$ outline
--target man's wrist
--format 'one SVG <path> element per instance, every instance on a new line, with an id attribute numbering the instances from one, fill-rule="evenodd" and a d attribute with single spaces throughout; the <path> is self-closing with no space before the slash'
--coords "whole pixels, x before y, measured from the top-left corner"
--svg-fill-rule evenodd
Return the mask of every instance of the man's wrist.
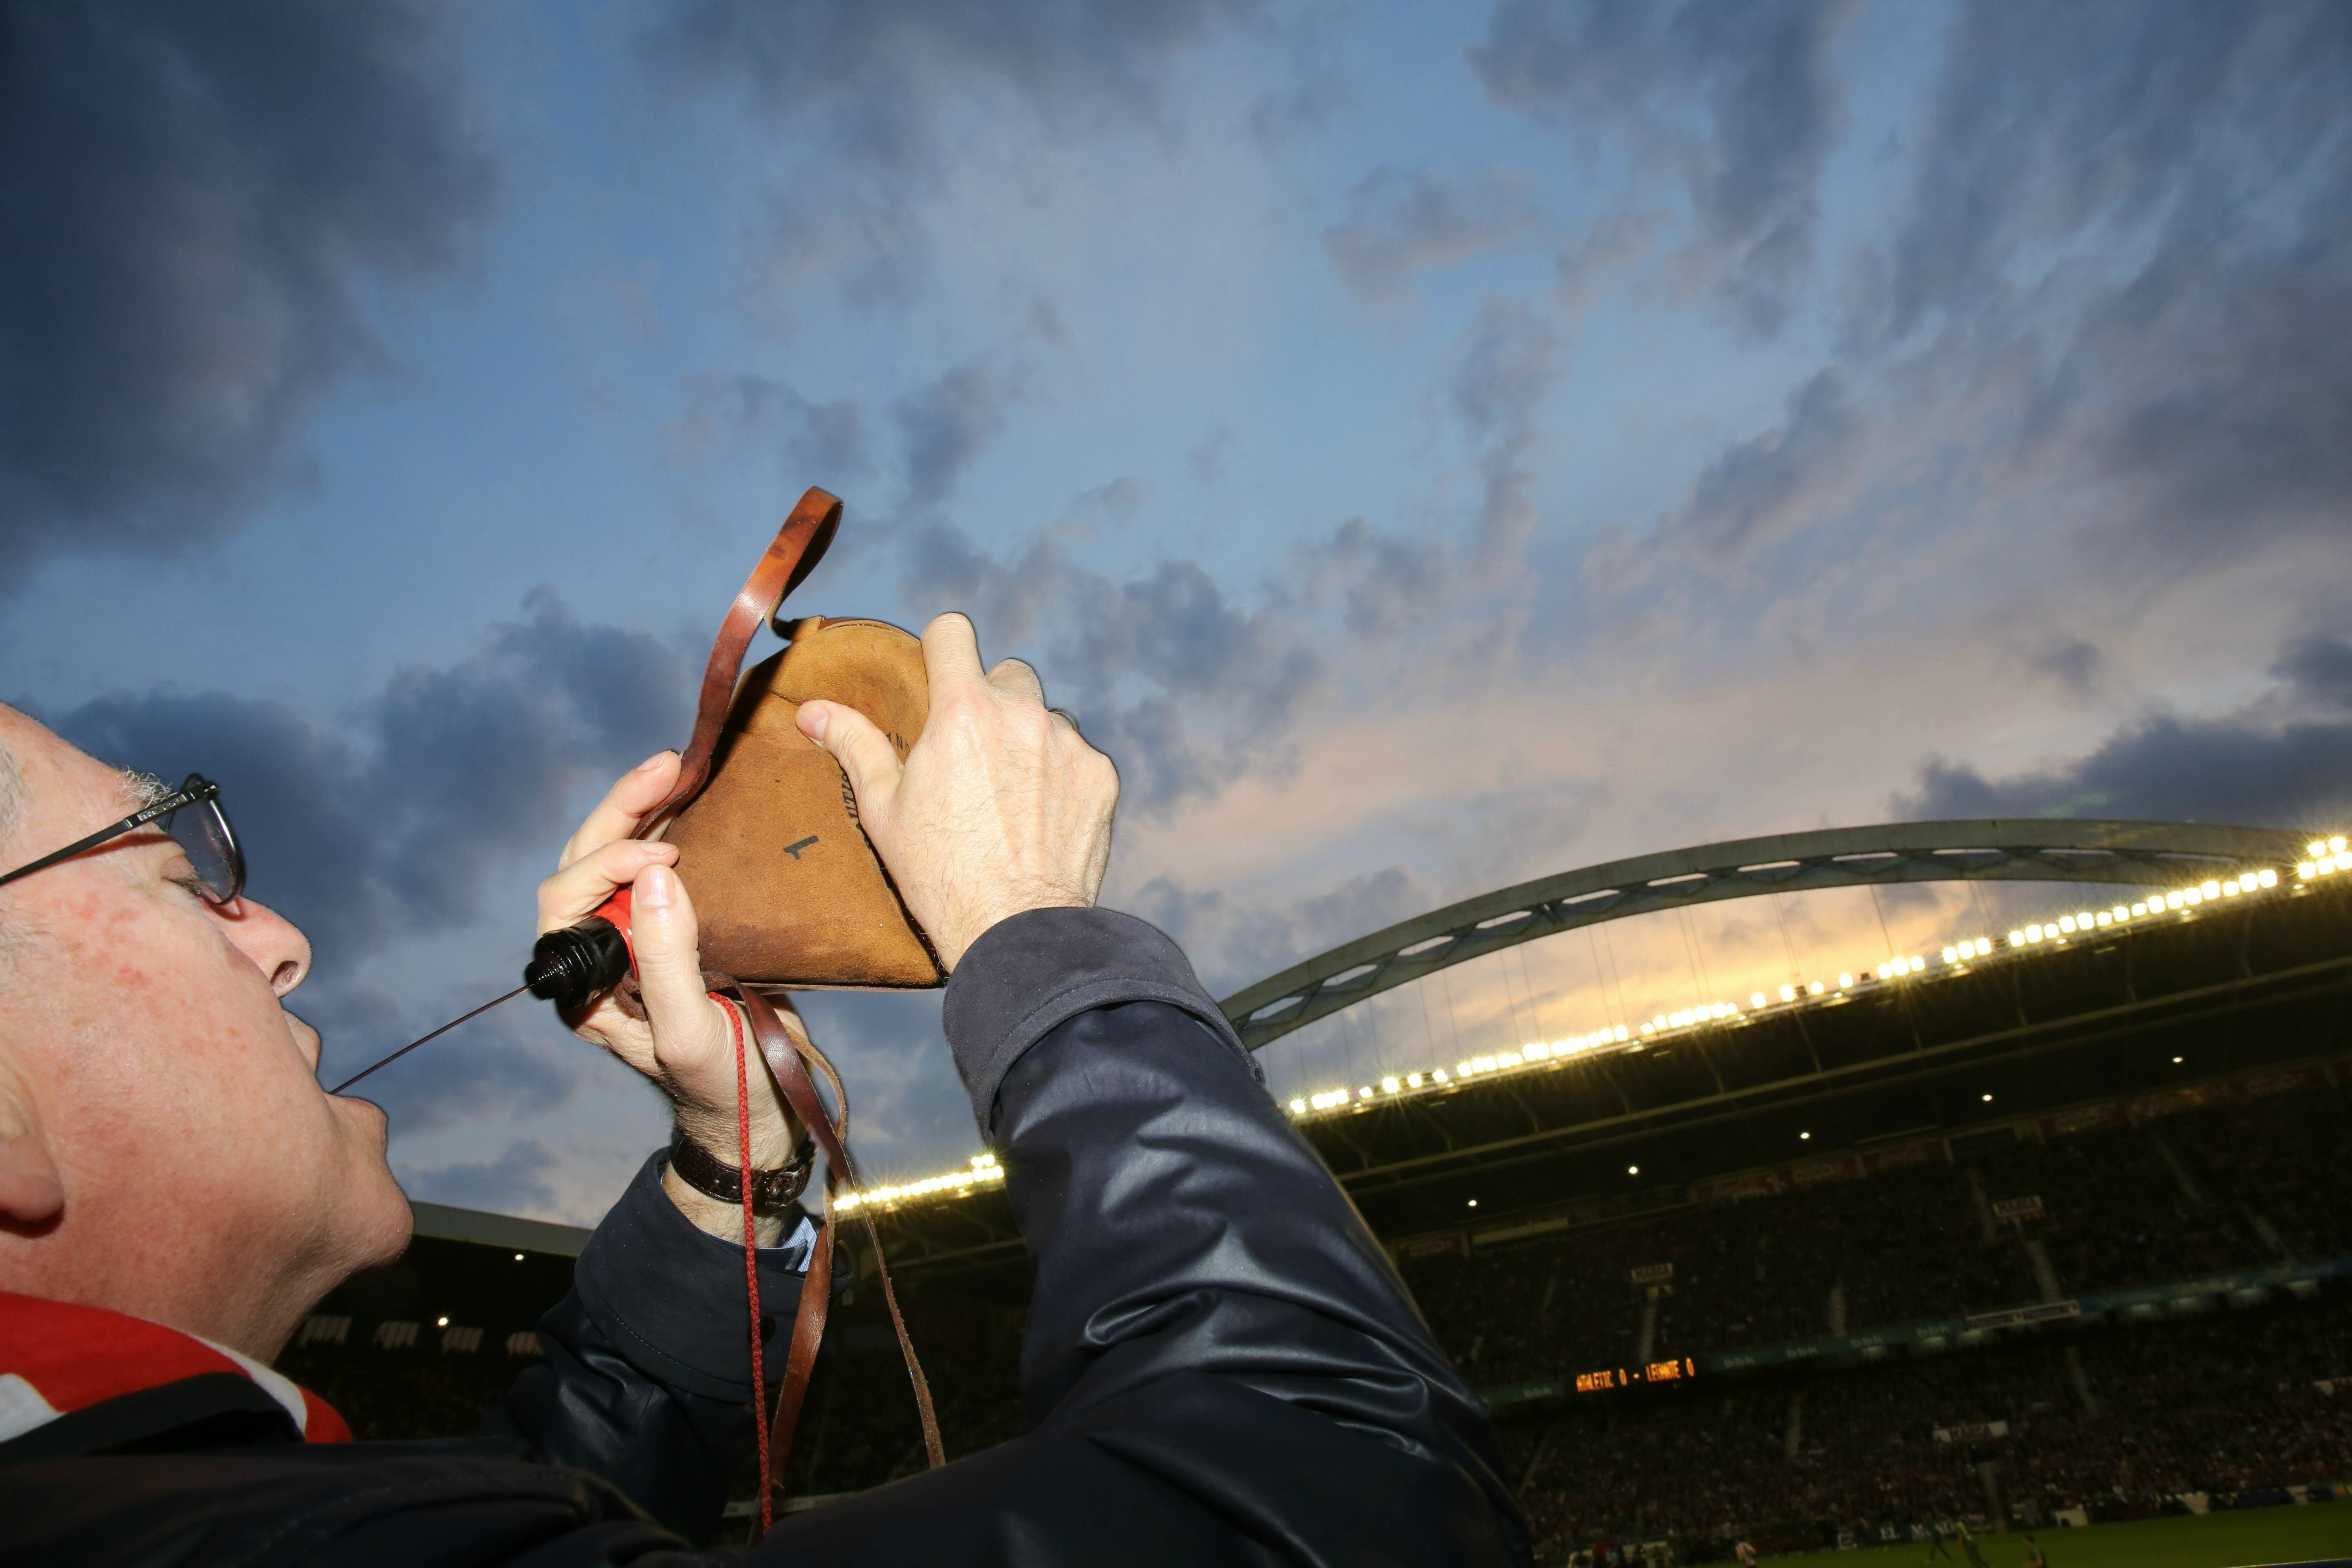
<path id="1" fill-rule="evenodd" d="M 664 1192 L 684 1217 L 696 1227 L 714 1237 L 740 1244 L 743 1234 L 743 1208 L 740 1203 L 730 1204 L 707 1195 L 686 1183 L 674 1169 L 665 1168 L 661 1178 Z M 794 1214 L 753 1216 L 754 1244 L 761 1247 L 775 1247 L 786 1238 L 789 1226 L 798 1222 Z"/>

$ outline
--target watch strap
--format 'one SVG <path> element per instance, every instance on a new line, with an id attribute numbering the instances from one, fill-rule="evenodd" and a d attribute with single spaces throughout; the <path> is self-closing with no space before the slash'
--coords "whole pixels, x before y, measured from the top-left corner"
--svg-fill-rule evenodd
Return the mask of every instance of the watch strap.
<path id="1" fill-rule="evenodd" d="M 668 1154 L 670 1166 L 688 1186 L 706 1195 L 726 1203 L 740 1204 L 743 1196 L 742 1172 L 736 1166 L 720 1161 L 680 1131 L 674 1133 Z M 813 1142 L 804 1137 L 784 1166 L 751 1173 L 753 1214 L 772 1218 L 793 1211 L 807 1184 L 815 1157 Z"/>

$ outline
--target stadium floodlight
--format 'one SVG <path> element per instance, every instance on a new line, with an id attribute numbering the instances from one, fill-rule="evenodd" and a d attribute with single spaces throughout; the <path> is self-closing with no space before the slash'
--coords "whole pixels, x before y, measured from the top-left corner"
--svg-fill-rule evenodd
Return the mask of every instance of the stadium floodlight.
<path id="1" fill-rule="evenodd" d="M 2213 899 L 2220 896 L 2220 886 L 2217 881 L 2209 879 L 2200 884 L 2198 890 L 2201 892 L 2206 899 Z"/>
<path id="2" fill-rule="evenodd" d="M 2259 885 L 2265 889 L 2274 888 L 2278 882 L 2278 874 L 2274 869 L 2265 868 L 2259 873 Z"/>
<path id="3" fill-rule="evenodd" d="M 1751 994 L 1751 1005 L 1759 1009 L 1767 1005 L 1767 997 L 1761 991 Z"/>
<path id="4" fill-rule="evenodd" d="M 2184 1061 L 2184 1057 L 2176 1055 L 2170 1059 L 2174 1065 L 2181 1065 Z"/>
<path id="5" fill-rule="evenodd" d="M 1415 1072 L 1407 1075 L 1405 1081 L 1410 1088 L 1418 1089 L 1423 1085 L 1423 1077 L 1421 1073 Z"/>
<path id="6" fill-rule="evenodd" d="M 1636 1164 L 1630 1164 L 1627 1168 L 1627 1173 L 1630 1175 L 1638 1175 L 1640 1172 L 1640 1167 Z"/>
<path id="7" fill-rule="evenodd" d="M 2024 931 L 2012 931 L 2008 937 L 2009 945 L 2012 947 L 2020 947 L 2025 944 L 2028 940 Z"/>
<path id="8" fill-rule="evenodd" d="M 1960 959 L 1959 952 L 1956 946 L 1948 945 L 1941 950 L 1941 961 L 1948 965 L 1957 963 Z"/>
<path id="9" fill-rule="evenodd" d="M 1784 985 L 1780 988 L 1780 994 L 1782 1002 L 1790 1002 L 1795 1000 L 1797 994 L 1795 987 L 1789 985 Z"/>
<path id="10" fill-rule="evenodd" d="M 2327 845 L 2325 840 L 2315 839 L 2307 844 L 2306 848 L 2307 853 L 2315 858 L 2326 852 Z"/>
<path id="11" fill-rule="evenodd" d="M 1817 995 L 1823 994 L 1825 987 L 1822 982 L 1815 981 L 1808 984 L 1806 988 L 1809 994 Z"/>
<path id="12" fill-rule="evenodd" d="M 1301 1098 L 1292 1100 L 1289 1103 L 1289 1110 L 1293 1115 L 1303 1115 L 1308 1109 L 1307 1101 Z"/>
<path id="13" fill-rule="evenodd" d="M 1991 1103 L 1994 1099 L 1994 1095 L 1989 1091 L 1981 1095 L 1982 1103 Z"/>
<path id="14" fill-rule="evenodd" d="M 1383 1093 L 1393 1094 L 1398 1093 L 1402 1086 L 1400 1079 L 1394 1076 L 1386 1076 L 1381 1080 L 1380 1087 Z"/>
<path id="15" fill-rule="evenodd" d="M 2043 939 L 2044 928 L 2038 923 L 2030 923 L 2025 929 L 2026 941 L 2030 943 L 2037 943 Z"/>
<path id="16" fill-rule="evenodd" d="M 2347 845 L 2346 837 L 2339 836 L 2333 836 L 2327 841 L 2327 847 L 2330 852 L 2340 855 L 2346 851 Z"/>
<path id="17" fill-rule="evenodd" d="M 2061 932 L 2073 933 L 2077 928 L 2077 922 L 2073 915 L 2062 915 L 2059 920 L 2057 928 Z"/>
<path id="18" fill-rule="evenodd" d="M 2114 915 L 2110 912 L 2103 911 L 2098 913 L 2095 919 L 2095 925 L 2099 927 L 2108 927 L 2114 923 Z"/>
<path id="19" fill-rule="evenodd" d="M 1467 1201 L 1467 1206 L 1471 1208 L 1475 1208 L 1479 1203 L 1475 1198 L 1472 1198 Z"/>
<path id="20" fill-rule="evenodd" d="M 450 1323 L 450 1319 L 445 1315 L 436 1319 L 436 1327 L 446 1329 Z"/>
<path id="21" fill-rule="evenodd" d="M 1913 973 L 1924 972 L 1927 963 L 1923 956 L 1917 955 L 1912 955 L 1908 960 L 1908 969 Z"/>
<path id="22" fill-rule="evenodd" d="M 519 1252 L 514 1255 L 514 1260 L 519 1262 L 525 1261 L 525 1254 Z"/>
<path id="23" fill-rule="evenodd" d="M 1853 983 L 1853 976 L 1849 973 L 1842 973 L 1839 977 L 1839 987 L 1841 991 L 1851 988 Z"/>
<path id="24" fill-rule="evenodd" d="M 1801 1131 L 1799 1136 L 1801 1141 L 1810 1141 L 1811 1134 L 1809 1131 Z"/>
<path id="25" fill-rule="evenodd" d="M 1444 1068 L 1440 1068 L 1433 1070 L 1432 1076 L 1434 1082 L 1442 1084 L 1450 1080 Z"/>

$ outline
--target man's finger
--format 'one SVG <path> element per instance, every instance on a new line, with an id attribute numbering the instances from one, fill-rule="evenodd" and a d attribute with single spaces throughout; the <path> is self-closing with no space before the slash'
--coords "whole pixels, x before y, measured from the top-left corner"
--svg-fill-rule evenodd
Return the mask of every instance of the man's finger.
<path id="1" fill-rule="evenodd" d="M 566 867 L 583 854 L 632 834 L 638 820 L 668 795 L 677 783 L 680 760 L 677 752 L 666 751 L 654 755 L 618 780 L 563 847 L 558 868 Z"/>
<path id="2" fill-rule="evenodd" d="M 1042 707 L 1045 701 L 1042 680 L 1034 668 L 1024 660 L 1009 658 L 1001 661 L 988 672 L 987 679 L 990 684 L 1007 695 L 1025 700 Z"/>
<path id="3" fill-rule="evenodd" d="M 604 903 L 617 888 L 630 884 L 648 865 L 674 863 L 678 852 L 674 845 L 623 838 L 585 852 L 541 884 L 538 898 L 541 932 L 572 925 Z"/>
<path id="4" fill-rule="evenodd" d="M 651 867 L 637 878 L 632 905 L 632 942 L 646 1011 L 657 1042 L 702 1042 L 713 1027 L 699 964 L 698 921 L 682 880 L 667 867 Z"/>
<path id="5" fill-rule="evenodd" d="M 926 628 L 921 639 L 929 689 L 936 694 L 983 679 L 975 631 L 967 616 L 952 612 L 937 616 Z"/>
<path id="6" fill-rule="evenodd" d="M 798 727 L 834 757 L 846 774 L 862 814 L 885 814 L 904 767 L 887 737 L 863 714 L 843 704 L 813 700 L 801 705 L 795 717 Z"/>

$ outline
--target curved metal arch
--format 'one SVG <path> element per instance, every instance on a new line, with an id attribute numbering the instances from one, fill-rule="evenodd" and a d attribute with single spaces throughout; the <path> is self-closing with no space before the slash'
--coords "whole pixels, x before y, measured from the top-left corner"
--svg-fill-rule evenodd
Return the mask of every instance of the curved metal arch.
<path id="1" fill-rule="evenodd" d="M 1511 945 L 1616 919 L 1696 903 L 1781 891 L 1939 880 L 2019 880 L 2165 886 L 2235 866 L 2292 866 L 2304 847 L 2304 836 L 2290 829 L 2108 820 L 2032 819 L 1901 823 L 1772 836 L 1673 850 L 1564 872 L 1464 900 L 1338 946 L 1224 998 L 1220 1006 L 1251 1050 L 1371 995 Z"/>

